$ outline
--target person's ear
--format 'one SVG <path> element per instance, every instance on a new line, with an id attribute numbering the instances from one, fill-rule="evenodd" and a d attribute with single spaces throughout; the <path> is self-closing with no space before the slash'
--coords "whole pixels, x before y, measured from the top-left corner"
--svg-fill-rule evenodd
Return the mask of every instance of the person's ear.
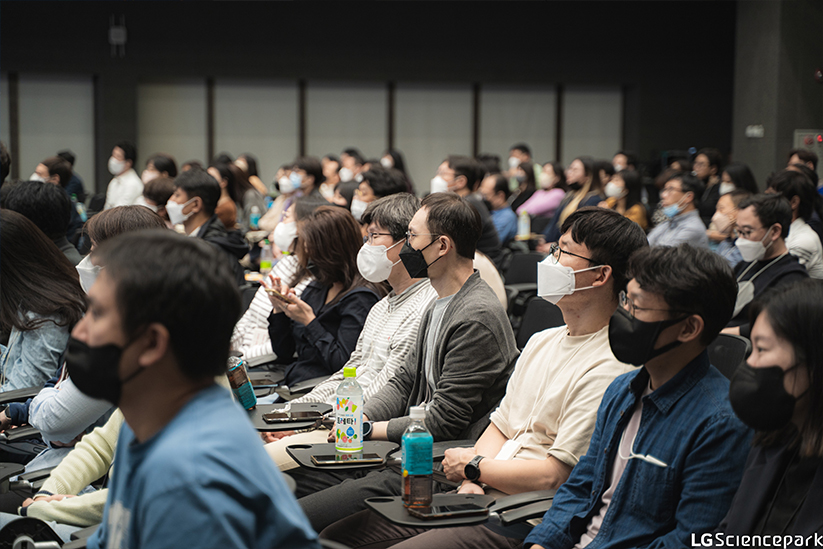
<path id="1" fill-rule="evenodd" d="M 799 207 L 800 203 L 800 197 L 796 195 L 792 197 L 790 201 L 791 207 L 793 211 L 797 211 Z"/>
<path id="2" fill-rule="evenodd" d="M 191 205 L 193 210 L 189 210 L 194 214 L 203 211 L 203 202 L 202 198 L 198 196 L 199 197 L 194 197 L 194 199 Z"/>
<path id="3" fill-rule="evenodd" d="M 779 222 L 770 227 L 768 232 L 771 242 L 775 241 L 781 236 L 782 232 L 782 226 Z"/>
<path id="4" fill-rule="evenodd" d="M 687 203 L 694 203 L 695 197 L 695 193 L 690 191 L 684 194 L 684 202 Z"/>
<path id="5" fill-rule="evenodd" d="M 450 249 L 454 247 L 453 243 L 449 237 L 445 235 L 441 235 L 438 239 L 438 255 L 443 256 L 447 254 Z"/>
<path id="6" fill-rule="evenodd" d="M 158 362 L 171 351 L 170 336 L 168 329 L 160 323 L 153 323 L 148 326 L 145 332 L 140 338 L 140 352 L 137 360 L 140 367 L 150 367 Z"/>
<path id="7" fill-rule="evenodd" d="M 594 279 L 590 285 L 597 287 L 604 285 L 610 280 L 612 280 L 613 271 L 611 265 L 602 265 L 597 269 L 592 271 L 596 275 Z"/>
<path id="8" fill-rule="evenodd" d="M 686 343 L 698 339 L 704 331 L 705 325 L 703 318 L 699 315 L 693 314 L 686 319 L 681 325 L 680 331 L 677 338 L 681 342 Z"/>

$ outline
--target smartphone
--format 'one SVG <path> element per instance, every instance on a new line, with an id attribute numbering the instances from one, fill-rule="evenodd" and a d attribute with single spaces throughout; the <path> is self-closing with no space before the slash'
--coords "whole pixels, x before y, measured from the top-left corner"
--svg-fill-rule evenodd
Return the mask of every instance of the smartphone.
<path id="1" fill-rule="evenodd" d="M 417 518 L 428 520 L 440 518 L 457 518 L 471 516 L 487 516 L 489 512 L 487 508 L 471 503 L 415 508 L 407 508 L 409 514 Z"/>
<path id="2" fill-rule="evenodd" d="M 272 380 L 268 378 L 258 378 L 256 379 L 250 379 L 250 384 L 255 388 L 266 388 L 277 387 L 279 384 L 276 382 L 272 382 Z"/>
<path id="3" fill-rule="evenodd" d="M 269 295 L 273 296 L 280 301 L 286 304 L 293 304 L 296 302 L 291 298 L 283 295 L 277 290 L 273 288 L 268 288 L 268 287 L 264 289 Z"/>
<path id="4" fill-rule="evenodd" d="M 356 453 L 352 454 L 344 454 L 314 455 L 310 458 L 314 464 L 319 466 L 326 465 L 365 464 L 379 464 L 383 462 L 382 457 L 375 453 L 369 453 L 363 454 Z"/>
<path id="5" fill-rule="evenodd" d="M 297 421 L 316 421 L 322 419 L 323 415 L 317 411 L 299 411 L 295 412 L 276 411 L 261 415 L 264 422 L 271 424 L 280 423 L 285 423 Z"/>

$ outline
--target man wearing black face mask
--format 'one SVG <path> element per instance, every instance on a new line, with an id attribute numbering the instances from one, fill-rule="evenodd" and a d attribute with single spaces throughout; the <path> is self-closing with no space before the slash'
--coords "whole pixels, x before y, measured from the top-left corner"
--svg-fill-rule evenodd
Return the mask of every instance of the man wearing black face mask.
<path id="1" fill-rule="evenodd" d="M 732 315 L 736 293 L 734 279 L 728 266 L 720 256 L 684 244 L 677 247 L 650 247 L 634 253 L 629 266 L 631 279 L 609 326 L 609 341 L 616 358 L 643 368 L 617 378 L 607 389 L 598 411 L 597 421 L 587 454 L 582 457 L 554 498 L 553 506 L 527 538 L 524 547 L 582 548 L 592 543 L 598 547 L 638 547 L 661 548 L 690 546 L 690 535 L 715 529 L 726 512 L 742 474 L 752 432 L 735 417 L 728 400 L 729 382 L 709 362 L 706 348 Z"/>

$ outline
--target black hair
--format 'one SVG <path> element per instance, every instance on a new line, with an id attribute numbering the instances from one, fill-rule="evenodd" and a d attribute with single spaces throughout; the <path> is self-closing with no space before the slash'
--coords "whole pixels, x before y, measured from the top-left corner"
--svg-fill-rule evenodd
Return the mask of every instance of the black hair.
<path id="1" fill-rule="evenodd" d="M 536 179 L 534 169 L 534 164 L 530 162 L 522 162 L 518 165 L 519 169 L 524 171 L 526 178 L 524 182 L 525 186 L 525 190 L 534 190 L 536 187 Z"/>
<path id="2" fill-rule="evenodd" d="M 671 309 L 670 316 L 675 317 L 685 312 L 698 315 L 703 319 L 704 327 L 700 337 L 700 343 L 706 346 L 713 341 L 731 319 L 737 297 L 737 283 L 728 262 L 716 253 L 684 243 L 674 247 L 660 246 L 647 247 L 636 252 L 629 261 L 628 278 L 636 281 L 643 290 L 661 296 Z"/>
<path id="3" fill-rule="evenodd" d="M 674 157 L 670 159 L 668 165 L 670 169 L 676 169 L 671 167 L 675 163 L 677 163 L 680 169 L 675 170 L 681 172 L 688 173 L 692 171 L 692 162 L 690 159 L 683 157 Z"/>
<path id="4" fill-rule="evenodd" d="M 11 158 L 9 153 L 4 143 L 0 140 L 0 186 L 8 176 L 10 172 L 11 162 Z"/>
<path id="5" fill-rule="evenodd" d="M 626 288 L 628 263 L 631 256 L 635 251 L 648 246 L 647 237 L 639 225 L 613 210 L 591 206 L 578 209 L 566 218 L 561 228 L 561 234 L 571 231 L 570 236 L 576 243 L 585 245 L 591 253 L 590 261 L 595 265 L 609 265 L 612 269 L 613 290 L 615 298 Z"/>
<path id="6" fill-rule="evenodd" d="M 622 179 L 624 183 L 627 192 L 626 197 L 626 208 L 627 210 L 637 204 L 642 204 L 642 179 L 639 173 L 635 170 L 622 170 L 614 174 L 614 177 L 618 177 Z"/>
<path id="7" fill-rule="evenodd" d="M 371 165 L 370 169 L 362 174 L 363 180 L 370 186 L 376 197 L 381 198 L 394 194 L 408 191 L 407 183 L 401 172 L 397 170 L 388 170 L 379 164 Z"/>
<path id="8" fill-rule="evenodd" d="M 409 193 L 397 193 L 375 200 L 368 205 L 362 216 L 361 223 L 366 226 L 372 223 L 376 223 L 390 232 L 393 240 L 397 242 L 404 239 L 410 223 L 414 215 L 420 207 L 421 202 L 419 198 Z"/>
<path id="9" fill-rule="evenodd" d="M 447 164 L 455 173 L 455 177 L 462 176 L 466 177 L 467 181 L 467 188 L 472 192 L 476 191 L 485 174 L 484 168 L 474 159 L 466 156 L 450 155 L 447 159 Z"/>
<path id="10" fill-rule="evenodd" d="M 212 165 L 221 163 L 230 164 L 234 162 L 234 158 L 227 152 L 221 152 L 212 159 Z"/>
<path id="11" fill-rule="evenodd" d="M 739 208 L 740 203 L 745 199 L 753 195 L 751 193 L 744 189 L 737 188 L 732 191 L 722 196 L 728 196 L 732 201 L 735 207 L 735 208 Z"/>
<path id="12" fill-rule="evenodd" d="M 254 188 L 248 180 L 242 170 L 232 163 L 217 163 L 210 166 L 218 171 L 222 179 L 226 179 L 227 183 L 226 189 L 231 200 L 237 204 L 242 204 L 246 192 Z"/>
<path id="13" fill-rule="evenodd" d="M 199 381 L 225 373 L 233 327 L 240 316 L 240 298 L 234 277 L 227 263 L 216 247 L 200 239 L 188 238 L 168 230 L 152 230 L 122 234 L 103 243 L 95 252 L 115 286 L 115 301 L 120 313 L 123 330 L 129 338 L 151 323 L 159 323 L 169 331 L 172 355 L 176 358 L 180 371 L 189 379 Z"/>
<path id="14" fill-rule="evenodd" d="M 694 196 L 693 204 L 697 207 L 705 189 L 705 186 L 701 180 L 691 174 L 682 172 L 674 172 L 664 181 L 667 182 L 675 179 L 680 181 L 683 192 L 684 193 L 692 192 Z"/>
<path id="15" fill-rule="evenodd" d="M 2 282 L 0 289 L 0 330 L 7 333 L 13 328 L 23 331 L 33 330 L 52 320 L 47 317 L 58 317 L 54 322 L 59 326 L 72 326 L 82 318 L 85 308 L 85 294 L 80 285 L 77 271 L 52 241 L 31 221 L 22 214 L 6 209 L 0 209 L 0 278 Z M 33 313 L 37 316 L 31 319 L 24 313 Z"/>
<path id="16" fill-rule="evenodd" d="M 813 170 L 817 169 L 819 159 L 818 158 L 817 154 L 810 150 L 802 148 L 792 148 L 788 154 L 787 159 L 790 160 L 792 156 L 797 155 L 799 159 L 803 162 L 810 162 L 813 166 Z"/>
<path id="17" fill-rule="evenodd" d="M 487 176 L 493 178 L 494 182 L 494 186 L 493 191 L 494 195 L 500 192 L 504 193 L 505 200 L 508 201 L 512 193 L 509 183 L 508 179 L 501 174 L 499 173 Z"/>
<path id="18" fill-rule="evenodd" d="M 402 152 L 396 149 L 388 149 L 384 154 L 384 156 L 388 155 L 392 158 L 393 168 L 398 170 L 405 175 L 404 176 L 408 177 L 407 170 Z"/>
<path id="19" fill-rule="evenodd" d="M 188 171 L 183 169 L 184 168 L 188 166 L 191 170 L 191 168 L 196 168 L 203 169 L 203 166 L 201 162 L 197 160 L 191 160 L 184 162 L 181 166 L 181 172 L 184 171 Z"/>
<path id="20" fill-rule="evenodd" d="M 365 159 L 361 152 L 357 148 L 351 147 L 343 150 L 341 154 L 346 154 L 354 159 L 356 164 L 361 166 L 365 163 Z"/>
<path id="21" fill-rule="evenodd" d="M 71 218 L 71 212 L 72 204 L 66 193 L 61 187 L 48 183 L 37 181 L 27 181 L 12 187 L 5 199 L 5 207 L 21 214 L 30 220 L 49 238 L 54 241 L 66 235 Z"/>
<path id="22" fill-rule="evenodd" d="M 249 177 L 255 176 L 259 176 L 258 172 L 257 161 L 256 157 L 249 153 L 243 153 L 238 156 L 238 159 L 242 159 L 246 162 L 247 166 L 246 175 Z"/>
<path id="23" fill-rule="evenodd" d="M 695 158 L 701 154 L 706 156 L 709 162 L 709 167 L 716 167 L 716 173 L 720 176 L 722 169 L 723 157 L 721 152 L 715 148 L 702 148 L 696 153 Z"/>
<path id="24" fill-rule="evenodd" d="M 797 212 L 799 217 L 808 222 L 811 218 L 814 211 L 819 209 L 821 198 L 815 186 L 804 174 L 794 170 L 784 169 L 776 174 L 769 182 L 769 189 L 785 197 L 790 202 L 795 196 L 799 198 L 799 203 Z"/>
<path id="25" fill-rule="evenodd" d="M 525 143 L 520 142 L 514 145 L 510 148 L 510 152 L 512 150 L 516 150 L 521 152 L 531 157 L 531 150 L 529 146 Z"/>
<path id="26" fill-rule="evenodd" d="M 323 159 L 333 162 L 337 163 L 339 167 L 341 163 L 341 162 L 338 156 L 337 156 L 333 154 L 328 154 L 323 157 Z M 291 167 L 290 165 L 286 164 L 282 166 L 281 165 L 281 169 L 290 169 Z"/>
<path id="27" fill-rule="evenodd" d="M 615 168 L 611 162 L 606 160 L 600 160 L 595 162 L 595 165 L 599 175 L 599 171 L 604 171 L 609 177 L 613 176 L 616 172 Z"/>
<path id="28" fill-rule="evenodd" d="M 544 169 L 547 163 L 552 166 L 552 170 L 559 179 L 553 188 L 558 188 L 568 192 L 569 189 L 566 180 L 565 171 L 563 167 L 559 162 L 551 161 L 543 164 Z"/>
<path id="29" fill-rule="evenodd" d="M 170 155 L 163 153 L 157 153 L 149 158 L 146 163 L 148 165 L 149 161 L 153 164 L 156 170 L 161 174 L 165 172 L 172 178 L 176 177 L 178 172 L 175 159 Z"/>
<path id="30" fill-rule="evenodd" d="M 499 155 L 488 153 L 480 153 L 476 158 L 479 163 L 484 167 L 486 174 L 496 174 L 501 172 L 500 165 L 500 159 Z"/>
<path id="31" fill-rule="evenodd" d="M 467 201 L 455 193 L 449 192 L 431 193 L 422 200 L 421 207 L 427 208 L 427 225 L 430 233 L 449 237 L 455 245 L 457 255 L 464 258 L 473 259 L 482 231 L 481 217 L 476 208 Z"/>
<path id="32" fill-rule="evenodd" d="M 68 184 L 72 175 L 72 168 L 70 163 L 61 157 L 57 156 L 53 156 L 45 159 L 41 162 L 47 169 L 49 173 L 49 176 L 57 175 L 59 179 L 59 184 L 62 189 Z"/>
<path id="33" fill-rule="evenodd" d="M 359 186 L 359 182 L 353 179 L 345 182 L 341 182 L 335 187 L 335 191 L 339 193 L 346 201 L 347 204 L 346 209 L 350 210 L 351 204 L 354 194 L 356 190 Z"/>
<path id="34" fill-rule="evenodd" d="M 746 164 L 738 162 L 731 162 L 722 171 L 729 175 L 736 188 L 745 190 L 753 194 L 758 193 L 758 188 L 754 176 L 749 168 Z"/>
<path id="35" fill-rule="evenodd" d="M 56 156 L 60 157 L 67 161 L 73 168 L 76 158 L 74 154 L 71 150 L 65 149 L 67 150 L 62 150 L 57 153 Z"/>
<path id="36" fill-rule="evenodd" d="M 767 230 L 775 224 L 781 224 L 781 237 L 785 239 L 788 235 L 792 219 L 792 211 L 790 201 L 780 194 L 757 194 L 741 201 L 738 207 L 739 211 L 745 209 L 751 206 L 754 207 L 754 211 L 761 223 Z"/>
<path id="37" fill-rule="evenodd" d="M 159 207 L 164 207 L 173 194 L 175 189 L 174 179 L 167 177 L 161 176 L 152 180 L 145 184 L 142 195 L 151 200 Z"/>
<path id="38" fill-rule="evenodd" d="M 800 447 L 800 456 L 818 458 L 823 457 L 823 424 L 820 420 L 823 415 L 823 348 L 820 344 L 820 327 L 823 323 L 823 281 L 808 279 L 793 284 L 776 287 L 765 292 L 753 302 L 749 310 L 752 326 L 760 313 L 765 313 L 769 323 L 777 337 L 790 343 L 794 351 L 795 363 L 805 366 L 809 379 L 808 400 L 805 417 L 799 427 Z M 755 436 L 754 443 L 766 446 L 785 439 L 787 434 L 794 435 L 794 426 L 790 424 L 779 432 L 759 433 Z"/>
<path id="39" fill-rule="evenodd" d="M 203 203 L 203 211 L 210 216 L 214 215 L 215 210 L 221 194 L 219 183 L 209 174 L 201 168 L 192 168 L 182 173 L 175 179 L 175 188 L 179 188 L 185 192 L 189 200 L 196 197 L 200 197 Z"/>
<path id="40" fill-rule="evenodd" d="M 136 162 L 137 155 L 135 146 L 132 142 L 128 141 L 119 141 L 114 146 L 119 148 L 123 151 L 124 155 L 124 160 L 132 162 L 132 169 Z"/>
<path id="41" fill-rule="evenodd" d="M 320 185 L 325 181 L 325 176 L 323 175 L 321 162 L 316 157 L 307 156 L 305 157 L 300 157 L 295 160 L 293 167 L 295 169 L 300 169 L 304 171 L 309 175 L 314 176 L 314 184 L 313 182 L 314 189 L 319 189 Z"/>
<path id="42" fill-rule="evenodd" d="M 621 155 L 625 156 L 627 160 L 626 163 L 627 167 L 632 166 L 636 170 L 638 166 L 638 160 L 637 156 L 634 152 L 630 151 L 622 150 L 618 150 L 614 156 Z"/>
<path id="43" fill-rule="evenodd" d="M 796 164 L 792 164 L 791 169 L 798 171 L 808 177 L 815 187 L 817 188 L 819 181 L 819 176 L 816 171 L 813 170 L 804 164 L 794 163 Z"/>

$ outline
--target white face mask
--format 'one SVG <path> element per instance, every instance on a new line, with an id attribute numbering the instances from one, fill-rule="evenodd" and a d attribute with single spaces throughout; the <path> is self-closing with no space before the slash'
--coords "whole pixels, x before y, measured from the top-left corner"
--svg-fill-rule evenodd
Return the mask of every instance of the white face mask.
<path id="1" fill-rule="evenodd" d="M 183 204 L 179 204 L 171 200 L 168 201 L 166 205 L 166 210 L 168 214 L 170 222 L 174 225 L 183 223 L 194 214 L 193 208 L 188 214 L 183 214 L 183 209 L 195 199 L 193 198 Z"/>
<path id="2" fill-rule="evenodd" d="M 402 240 L 388 248 L 384 245 L 374 246 L 364 243 L 359 252 L 357 258 L 357 264 L 360 274 L 367 280 L 373 283 L 379 283 L 385 281 L 389 276 L 393 267 L 401 261 L 399 260 L 393 264 L 387 257 L 387 251 L 392 248 L 403 242 Z"/>
<path id="3" fill-rule="evenodd" d="M 288 194 L 293 193 L 296 187 L 290 178 L 286 176 L 282 176 L 278 181 L 279 191 L 283 194 Z"/>
<path id="4" fill-rule="evenodd" d="M 448 192 L 448 183 L 440 176 L 438 175 L 431 180 L 430 193 L 444 192 Z"/>
<path id="5" fill-rule="evenodd" d="M 134 205 L 138 205 L 143 206 L 148 208 L 154 212 L 157 213 L 159 207 L 155 205 L 152 205 L 148 203 L 143 195 L 141 195 L 134 201 Z"/>
<path id="6" fill-rule="evenodd" d="M 510 156 L 508 159 L 508 164 L 510 169 L 514 169 L 518 167 L 520 163 L 520 160 L 514 156 Z"/>
<path id="7" fill-rule="evenodd" d="M 45 183 L 46 181 L 45 179 L 35 172 L 29 177 L 28 181 L 36 181 Z"/>
<path id="8" fill-rule="evenodd" d="M 565 295 L 570 295 L 576 291 L 594 288 L 594 286 L 579 288 L 575 288 L 575 274 L 600 268 L 601 266 L 592 267 L 575 271 L 570 267 L 565 266 L 558 263 L 553 256 L 549 256 L 537 265 L 538 270 L 537 291 L 538 296 L 556 305 Z"/>
<path id="9" fill-rule="evenodd" d="M 297 235 L 296 222 L 279 222 L 274 231 L 273 238 L 275 245 L 283 252 L 289 252 L 293 242 Z"/>
<path id="10" fill-rule="evenodd" d="M 353 197 L 351 205 L 351 212 L 355 219 L 359 222 L 361 221 L 363 213 L 364 213 L 368 205 L 368 203 L 355 197 Z"/>
<path id="11" fill-rule="evenodd" d="M 548 173 L 544 172 L 540 172 L 539 177 L 539 182 L 541 189 L 547 190 L 552 187 L 553 180 Z"/>
<path id="12" fill-rule="evenodd" d="M 151 181 L 160 177 L 160 173 L 154 170 L 150 170 L 146 169 L 141 173 L 141 179 L 145 185 Z"/>
<path id="13" fill-rule="evenodd" d="M 353 172 L 348 168 L 344 167 L 339 170 L 338 174 L 340 178 L 341 182 L 346 182 L 352 180 L 353 176 Z"/>
<path id="14" fill-rule="evenodd" d="M 389 169 L 394 167 L 394 165 L 393 160 L 389 157 L 383 157 L 380 161 L 381 164 L 384 168 Z"/>
<path id="15" fill-rule="evenodd" d="M 619 172 L 626 168 L 624 166 L 620 164 L 613 164 L 613 166 L 615 170 L 615 172 Z"/>
<path id="16" fill-rule="evenodd" d="M 121 161 L 111 156 L 108 162 L 108 170 L 112 175 L 116 176 L 122 173 L 125 169 L 125 161 Z"/>
<path id="17" fill-rule="evenodd" d="M 605 187 L 605 193 L 607 197 L 612 198 L 617 198 L 621 197 L 624 193 L 624 188 L 623 188 L 612 182 L 608 182 Z"/>
<path id="18" fill-rule="evenodd" d="M 87 255 L 76 267 L 79 275 L 80 284 L 84 291 L 88 294 L 90 289 L 94 283 L 102 267 L 95 265 L 91 262 L 91 256 Z"/>
<path id="19" fill-rule="evenodd" d="M 766 252 L 773 242 L 769 242 L 769 245 L 764 245 L 762 241 L 769 237 L 769 232 L 759 241 L 753 241 L 740 237 L 735 240 L 735 245 L 738 249 L 744 261 L 749 262 L 762 260 L 765 256 Z"/>
<path id="20" fill-rule="evenodd" d="M 731 183 L 721 182 L 719 188 L 719 192 L 720 196 L 727 194 L 735 190 L 736 187 L 734 183 Z"/>

